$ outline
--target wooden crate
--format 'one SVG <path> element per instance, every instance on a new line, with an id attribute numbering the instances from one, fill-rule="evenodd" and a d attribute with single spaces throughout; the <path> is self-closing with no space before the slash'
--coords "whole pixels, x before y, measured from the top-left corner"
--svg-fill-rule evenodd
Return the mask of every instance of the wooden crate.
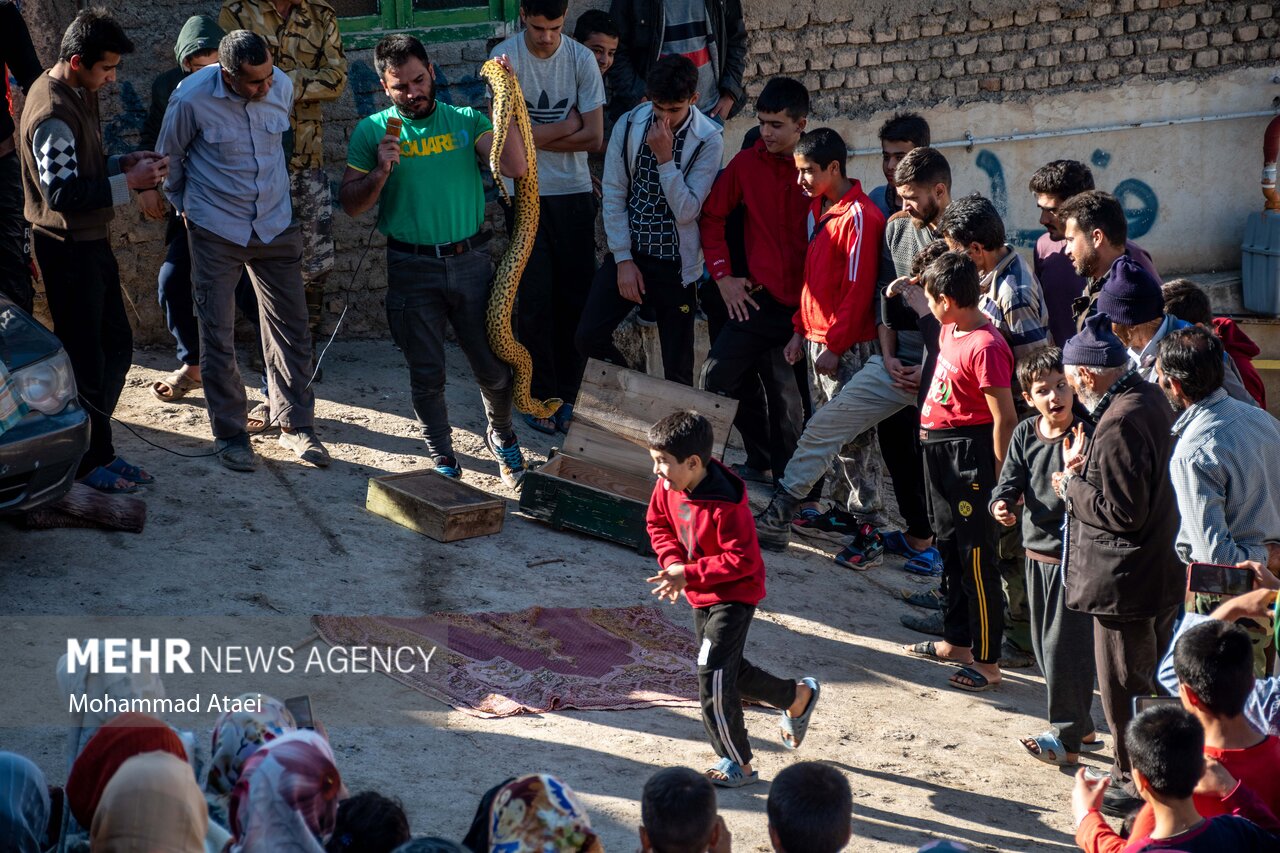
<path id="1" fill-rule="evenodd" d="M 501 532 L 505 516 L 505 502 L 476 488 L 445 476 L 433 470 L 422 470 L 370 478 L 367 492 L 366 509 L 410 529 L 441 542 L 449 542 Z"/>
<path id="2" fill-rule="evenodd" d="M 738 401 L 593 359 L 588 362 L 574 409 L 574 418 L 563 447 L 544 465 L 528 472 L 523 483 L 520 510 L 559 529 L 572 529 L 635 548 L 642 553 L 650 553 L 644 517 L 655 480 L 646 439 L 649 426 L 674 411 L 693 408 L 712 421 L 716 456 L 722 456 Z"/>

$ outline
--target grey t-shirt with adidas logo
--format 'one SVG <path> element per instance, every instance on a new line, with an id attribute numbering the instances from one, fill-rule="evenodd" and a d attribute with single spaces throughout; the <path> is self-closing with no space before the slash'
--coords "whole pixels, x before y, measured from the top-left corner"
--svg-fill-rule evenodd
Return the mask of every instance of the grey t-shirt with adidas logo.
<path id="1" fill-rule="evenodd" d="M 594 56 L 589 49 L 566 36 L 562 36 L 560 45 L 551 57 L 542 59 L 530 53 L 522 30 L 495 46 L 490 55 L 495 58 L 505 54 L 509 57 L 523 92 L 532 123 L 549 124 L 565 119 L 572 107 L 584 115 L 602 106 L 605 101 L 604 85 Z M 540 150 L 536 153 L 540 196 L 552 196 L 592 192 L 587 152 L 563 152 Z"/>

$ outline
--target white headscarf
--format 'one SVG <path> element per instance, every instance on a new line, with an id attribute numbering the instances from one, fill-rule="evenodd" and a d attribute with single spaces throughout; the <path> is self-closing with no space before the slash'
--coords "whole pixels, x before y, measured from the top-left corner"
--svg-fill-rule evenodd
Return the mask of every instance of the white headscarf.
<path id="1" fill-rule="evenodd" d="M 91 673 L 82 668 L 74 674 L 69 673 L 68 655 L 63 655 L 57 663 L 57 677 L 60 688 L 68 697 L 84 695 L 90 700 L 103 698 L 108 695 L 117 699 L 163 699 L 166 695 L 164 686 L 157 674 L 121 674 Z M 68 773 L 85 744 L 98 728 L 114 717 L 116 713 L 96 713 L 86 709 L 82 714 L 73 714 L 74 719 L 68 733 L 67 758 Z"/>

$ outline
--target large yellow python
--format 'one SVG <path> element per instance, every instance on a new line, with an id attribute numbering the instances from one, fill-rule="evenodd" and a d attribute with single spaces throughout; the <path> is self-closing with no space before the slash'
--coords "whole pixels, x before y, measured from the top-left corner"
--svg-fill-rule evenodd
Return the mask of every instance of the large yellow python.
<path id="1" fill-rule="evenodd" d="M 536 400 L 531 395 L 532 362 L 529 351 L 514 337 L 511 320 L 512 310 L 521 278 L 534 244 L 539 222 L 540 208 L 535 149 L 528 111 L 518 81 L 496 61 L 490 60 L 481 65 L 480 76 L 488 82 L 493 92 L 493 142 L 489 156 L 489 166 L 498 190 L 510 201 L 500 170 L 500 160 L 512 117 L 523 142 L 526 154 L 527 170 L 524 176 L 515 179 L 514 228 L 510 241 L 498 267 L 489 298 L 486 319 L 489 342 L 495 354 L 513 368 L 514 405 L 521 412 L 541 418 L 551 418 L 564 402 L 558 399 Z"/>

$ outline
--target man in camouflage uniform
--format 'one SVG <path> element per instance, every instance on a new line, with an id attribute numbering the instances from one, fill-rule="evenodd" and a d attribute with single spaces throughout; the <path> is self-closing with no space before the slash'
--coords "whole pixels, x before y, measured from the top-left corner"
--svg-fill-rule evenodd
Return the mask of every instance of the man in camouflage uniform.
<path id="1" fill-rule="evenodd" d="M 293 211 L 303 233 L 303 277 L 313 342 L 319 342 L 323 309 L 323 281 L 334 265 L 334 247 L 332 231 L 332 203 L 329 179 L 324 170 L 322 102 L 336 100 L 343 93 L 347 78 L 347 62 L 343 51 L 336 13 L 326 0 L 224 0 L 219 21 L 224 30 L 245 29 L 263 36 L 269 44 L 276 66 L 286 73 L 294 84 L 295 100 L 291 116 L 293 144 L 289 165 Z"/>

